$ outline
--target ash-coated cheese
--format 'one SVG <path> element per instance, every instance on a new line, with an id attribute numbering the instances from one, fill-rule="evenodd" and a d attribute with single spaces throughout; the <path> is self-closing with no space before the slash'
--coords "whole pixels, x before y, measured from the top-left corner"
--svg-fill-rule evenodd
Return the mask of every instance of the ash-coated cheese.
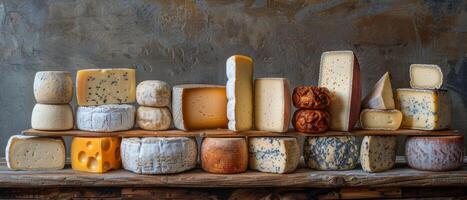
<path id="1" fill-rule="evenodd" d="M 362 129 L 377 130 L 398 130 L 401 125 L 403 117 L 402 113 L 398 110 L 395 109 L 389 110 L 367 109 L 363 109 L 360 116 L 360 121 Z"/>
<path id="2" fill-rule="evenodd" d="M 304 157 L 306 165 L 310 168 L 318 170 L 349 170 L 355 168 L 359 156 L 359 152 L 357 140 L 355 136 L 325 136 L 323 137 L 307 137 L 304 144 Z"/>
<path id="3" fill-rule="evenodd" d="M 248 144 L 249 146 L 249 168 L 255 170 L 263 172 L 276 173 L 290 173 L 294 171 L 297 167 L 300 161 L 301 154 L 299 144 L 296 138 L 290 137 L 251 137 Z"/>
<path id="4" fill-rule="evenodd" d="M 66 71 L 41 71 L 37 72 L 35 76 L 33 90 L 34 88 L 34 95 L 37 103 L 48 104 L 65 104 L 69 103 L 72 99 L 73 93 L 73 84 L 72 80 L 71 73 Z"/>
<path id="5" fill-rule="evenodd" d="M 137 124 L 139 128 L 147 130 L 155 130 L 153 131 L 162 130 L 166 130 L 170 127 L 172 119 L 171 114 L 168 108 L 166 107 L 151 107 L 141 106 L 137 108 L 136 117 L 136 124 Z"/>
<path id="6" fill-rule="evenodd" d="M 110 105 L 90 106 L 79 106 L 77 109 L 77 119 L 76 121 L 78 129 L 87 131 L 104 132 L 108 132 L 128 130 L 133 128 L 135 119 L 135 109 L 133 105 L 125 104 L 118 105 L 116 104 L 108 104 Z"/>
<path id="7" fill-rule="evenodd" d="M 394 99 L 393 94 L 389 72 L 386 72 L 380 79 L 373 88 L 368 95 L 364 98 L 362 102 L 362 107 L 364 108 L 377 109 L 394 109 L 395 107 Z"/>
<path id="8" fill-rule="evenodd" d="M 390 169 L 394 166 L 396 158 L 397 138 L 396 136 L 364 136 L 360 150 L 360 162 L 363 170 L 367 172 L 378 172 L 385 171 Z"/>
<path id="9" fill-rule="evenodd" d="M 70 157 L 72 164 L 72 168 L 73 170 L 89 172 L 98 173 L 103 173 L 115 169 L 121 169 L 120 141 L 121 142 L 120 137 L 73 137 L 70 150 L 71 150 Z"/>
<path id="10" fill-rule="evenodd" d="M 138 84 L 136 91 L 136 99 L 139 105 L 143 106 L 154 107 L 166 107 L 170 106 L 171 98 L 171 88 L 169 84 L 163 81 L 155 80 L 147 80 Z"/>
<path id="11" fill-rule="evenodd" d="M 148 137 L 144 138 L 123 138 L 121 145 L 121 153 L 123 168 L 136 173 L 147 174 L 171 174 L 186 171 L 196 167 L 197 157 L 197 146 L 194 138 L 180 137 Z"/>
<path id="12" fill-rule="evenodd" d="M 77 102 L 79 106 L 93 106 L 98 105 L 111 104 L 134 103 L 136 94 L 136 78 L 134 69 L 129 69 L 121 68 L 119 69 L 94 69 L 78 70 L 76 78 L 76 88 Z"/>
<path id="13" fill-rule="evenodd" d="M 440 89 L 443 83 L 443 74 L 441 69 L 438 65 L 426 64 L 413 64 L 411 65 L 410 66 L 410 84 L 411 88 L 428 89 Z"/>
<path id="14" fill-rule="evenodd" d="M 416 136 L 418 137 L 411 137 L 407 139 L 405 149 L 405 153 L 407 162 L 410 167 L 420 170 L 435 171 L 445 171 L 454 170 L 459 168 L 463 165 L 464 153 L 464 136 L 430 136 L 422 137 Z"/>
<path id="15" fill-rule="evenodd" d="M 245 138 L 204 138 L 201 145 L 200 158 L 201 156 L 201 166 L 203 170 L 211 173 L 228 174 L 238 173 L 245 172 L 248 166 L 248 148 L 247 143 Z"/>
<path id="16" fill-rule="evenodd" d="M 329 108 L 329 111 L 331 115 L 330 130 L 341 131 L 350 131 L 358 120 L 360 112 L 361 91 L 360 78 L 360 73 L 359 64 L 357 58 L 352 51 L 331 51 L 329 52 L 324 52 L 321 57 L 319 80 L 318 84 L 319 86 L 328 88 L 331 93 L 331 104 Z"/>
<path id="17" fill-rule="evenodd" d="M 401 127 L 410 129 L 431 130 L 449 129 L 451 125 L 451 99 L 447 90 L 410 89 L 402 88 L 397 90 L 396 106 L 403 113 L 403 118 Z"/>
<path id="18" fill-rule="evenodd" d="M 66 155 L 66 150 L 64 142 L 62 138 L 35 137 L 34 136 L 15 135 L 10 137 L 6 149 L 6 159 L 8 168 L 15 170 L 44 170 L 63 169 L 65 165 Z"/>
<path id="19" fill-rule="evenodd" d="M 253 60 L 249 57 L 241 55 L 235 55 L 228 58 L 226 65 L 226 72 L 227 76 L 226 91 L 228 102 L 227 106 L 228 128 L 234 131 L 243 131 L 252 129 L 253 125 Z"/>
<path id="20" fill-rule="evenodd" d="M 36 104 L 33 109 L 31 117 L 31 128 L 39 130 L 49 130 L 53 131 L 58 130 L 68 130 L 72 129 L 74 125 L 74 121 L 73 112 L 71 106 L 68 104 L 55 105 L 49 104 Z"/>

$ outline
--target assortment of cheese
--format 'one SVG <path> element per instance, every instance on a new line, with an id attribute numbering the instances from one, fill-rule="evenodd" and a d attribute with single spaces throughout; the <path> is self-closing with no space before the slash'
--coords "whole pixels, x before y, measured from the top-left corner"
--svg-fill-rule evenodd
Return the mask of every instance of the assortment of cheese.
<path id="1" fill-rule="evenodd" d="M 450 99 L 447 91 L 440 89 L 443 78 L 439 67 L 432 65 L 410 65 L 411 89 L 397 89 L 396 101 L 394 101 L 389 72 L 385 73 L 365 98 L 361 101 L 360 71 L 358 59 L 352 51 L 335 51 L 322 53 L 318 86 L 297 86 L 291 95 L 288 80 L 283 78 L 253 78 L 253 60 L 247 56 L 235 55 L 226 60 L 227 85 L 188 84 L 171 87 L 168 83 L 156 80 L 148 80 L 136 85 L 135 69 L 96 69 L 78 70 L 76 78 L 76 90 L 77 104 L 75 121 L 70 103 L 73 95 L 73 86 L 70 72 L 51 71 L 37 72 L 34 83 L 34 93 L 37 103 L 32 113 L 31 128 L 48 131 L 73 129 L 75 123 L 77 129 L 98 132 L 113 132 L 133 129 L 135 125 L 142 129 L 155 131 L 168 130 L 172 123 L 176 129 L 188 131 L 192 130 L 226 128 L 235 131 L 257 130 L 283 133 L 288 131 L 290 120 L 296 131 L 308 133 L 322 133 L 328 130 L 348 132 L 355 126 L 359 119 L 362 129 L 394 131 L 400 128 L 431 130 L 450 128 Z M 204 138 L 198 151 L 196 139 L 189 137 L 135 137 L 131 138 L 109 137 L 73 137 L 71 145 L 71 160 L 73 170 L 101 173 L 109 170 L 123 168 L 134 173 L 149 174 L 167 174 L 178 173 L 195 168 L 199 157 L 202 170 L 213 173 L 240 173 L 249 169 L 272 173 L 291 173 L 298 167 L 301 155 L 301 148 L 296 137 L 256 137 Z M 323 136 L 306 136 L 303 148 L 303 154 L 307 167 L 318 170 L 351 170 L 360 162 L 363 170 L 369 172 L 381 172 L 394 167 L 397 145 L 395 136 L 365 136 L 360 146 L 356 136 Z M 18 170 L 62 169 L 65 163 L 65 145 L 62 138 L 19 136 L 10 137 L 6 151 L 8 167 Z M 409 137 L 406 146 L 407 163 L 414 168 L 424 170 L 452 170 L 461 166 L 463 157 L 463 136 L 448 136 L 444 137 Z M 291 119 L 291 104 L 298 108 Z M 137 109 L 132 105 L 136 102 L 140 105 Z"/>

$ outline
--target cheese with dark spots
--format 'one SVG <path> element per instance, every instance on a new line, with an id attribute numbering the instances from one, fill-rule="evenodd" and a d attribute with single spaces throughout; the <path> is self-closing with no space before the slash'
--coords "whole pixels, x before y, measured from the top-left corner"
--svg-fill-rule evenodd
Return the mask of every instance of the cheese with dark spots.
<path id="1" fill-rule="evenodd" d="M 363 139 L 360 150 L 360 162 L 363 170 L 367 172 L 378 172 L 385 171 L 390 169 L 394 167 L 396 157 L 397 137 L 395 136 L 365 136 Z"/>
<path id="2" fill-rule="evenodd" d="M 253 137 L 249 139 L 249 168 L 255 170 L 263 172 L 276 173 L 290 173 L 294 171 L 297 167 L 299 163 L 300 159 L 300 148 L 297 139 L 292 137 Z"/>
<path id="3" fill-rule="evenodd" d="M 306 164 L 309 168 L 320 170 L 349 170 L 355 168 L 359 156 L 357 140 L 355 136 L 331 136 L 329 137 L 310 137 L 306 138 L 304 146 L 304 157 Z"/>

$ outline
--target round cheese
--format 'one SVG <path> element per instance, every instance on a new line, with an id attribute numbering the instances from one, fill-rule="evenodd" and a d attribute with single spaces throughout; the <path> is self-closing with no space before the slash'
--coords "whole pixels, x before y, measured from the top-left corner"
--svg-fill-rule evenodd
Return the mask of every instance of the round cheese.
<path id="1" fill-rule="evenodd" d="M 36 104 L 33 109 L 31 117 L 31 128 L 39 130 L 68 130 L 73 128 L 73 114 L 71 106 L 68 104 L 57 105 L 45 104 Z"/>
<path id="2" fill-rule="evenodd" d="M 135 109 L 133 105 L 123 104 L 119 105 L 115 104 L 108 104 L 110 105 L 90 106 L 79 106 L 77 110 L 77 119 L 76 121 L 78 129 L 87 131 L 106 132 L 120 131 L 132 129 L 134 125 L 135 113 Z"/>
<path id="3" fill-rule="evenodd" d="M 41 71 L 36 73 L 34 81 L 34 87 L 33 85 L 35 99 L 38 103 L 47 104 L 65 104 L 69 103 L 72 99 L 73 93 L 73 84 L 71 74 L 70 72 L 62 71 Z"/>
<path id="4" fill-rule="evenodd" d="M 357 140 L 355 136 L 332 136 L 328 137 L 309 137 L 305 140 L 304 149 L 304 156 L 305 162 L 307 166 L 313 169 L 322 170 L 349 170 L 355 168 L 359 156 Z"/>
<path id="5" fill-rule="evenodd" d="M 136 115 L 136 122 L 138 126 L 142 129 L 149 130 L 166 130 L 170 127 L 171 121 L 171 114 L 168 108 L 166 107 L 161 108 L 140 106 L 137 110 Z"/>
<path id="6" fill-rule="evenodd" d="M 360 150 L 360 162 L 363 170 L 367 172 L 379 172 L 391 169 L 394 166 L 396 158 L 397 138 L 396 136 L 364 136 Z"/>
<path id="7" fill-rule="evenodd" d="M 248 162 L 248 153 L 246 139 L 244 138 L 205 138 L 202 143 L 201 148 L 201 163 L 202 169 L 208 172 L 215 173 L 226 174 L 239 173 L 243 172 L 247 170 Z"/>
<path id="8" fill-rule="evenodd" d="M 149 80 L 139 83 L 136 89 L 136 97 L 138 104 L 143 106 L 158 107 L 166 107 L 170 106 L 171 94 L 171 89 L 170 85 L 165 82 L 157 80 Z"/>
<path id="9" fill-rule="evenodd" d="M 255 170 L 263 172 L 276 173 L 289 173 L 294 171 L 297 167 L 300 161 L 300 149 L 299 144 L 296 138 L 292 137 L 251 137 L 248 142 L 249 148 L 249 168 Z"/>

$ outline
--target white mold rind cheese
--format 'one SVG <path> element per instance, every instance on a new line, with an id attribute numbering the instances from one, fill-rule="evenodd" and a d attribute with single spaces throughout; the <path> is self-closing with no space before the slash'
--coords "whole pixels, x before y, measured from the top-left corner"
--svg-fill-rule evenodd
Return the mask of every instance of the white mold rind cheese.
<path id="1" fill-rule="evenodd" d="M 136 99 L 139 105 L 143 106 L 154 107 L 169 107 L 171 100 L 171 88 L 169 84 L 163 81 L 155 80 L 147 80 L 138 84 L 136 91 Z"/>
<path id="2" fill-rule="evenodd" d="M 282 137 L 253 137 L 249 139 L 249 165 L 250 169 L 251 169 L 263 172 L 276 173 L 290 173 L 294 171 L 297 167 L 299 163 L 300 159 L 300 148 L 298 142 L 296 138 Z"/>
<path id="3" fill-rule="evenodd" d="M 136 117 L 136 123 L 141 129 L 158 131 L 156 130 L 166 130 L 170 127 L 172 119 L 171 114 L 168 108 L 166 107 L 159 108 L 157 107 L 149 107 L 141 106 L 137 108 Z"/>
<path id="4" fill-rule="evenodd" d="M 443 74 L 441 69 L 438 65 L 426 64 L 414 64 L 410 65 L 410 84 L 411 88 L 426 89 L 439 89 L 442 87 L 443 83 Z"/>
<path id="5" fill-rule="evenodd" d="M 47 104 L 36 104 L 33 109 L 31 117 L 31 128 L 39 130 L 48 130 L 52 131 L 61 130 L 68 130 L 72 129 L 74 125 L 73 112 L 71 106 L 68 104 L 55 105 Z"/>
<path id="6" fill-rule="evenodd" d="M 77 128 L 81 130 L 89 131 L 102 132 L 108 132 L 128 130 L 133 128 L 135 119 L 135 109 L 133 105 L 123 104 L 119 105 L 115 104 L 108 104 L 110 105 L 90 106 L 79 106 L 77 110 Z"/>
<path id="7" fill-rule="evenodd" d="M 307 137 L 304 144 L 304 157 L 306 165 L 310 168 L 318 170 L 349 170 L 355 168 L 359 156 L 358 145 L 357 140 L 355 136 L 330 136 L 328 137 Z"/>
<path id="8" fill-rule="evenodd" d="M 360 162 L 363 170 L 367 172 L 378 172 L 385 171 L 390 169 L 394 167 L 396 156 L 397 140 L 397 136 L 364 136 L 360 150 Z"/>
<path id="9" fill-rule="evenodd" d="M 180 137 L 148 137 L 144 138 L 125 138 L 122 140 L 121 149 L 122 162 L 124 169 L 137 173 L 144 174 L 169 174 L 178 173 L 192 169 L 196 166 L 197 156 L 197 146 L 194 138 Z"/>
<path id="10" fill-rule="evenodd" d="M 386 72 L 380 79 L 373 88 L 370 92 L 364 99 L 362 102 L 362 107 L 364 108 L 377 109 L 394 109 L 395 105 L 389 72 Z"/>
<path id="11" fill-rule="evenodd" d="M 73 95 L 73 84 L 72 80 L 71 73 L 66 71 L 41 71 L 36 73 L 34 81 L 34 87 L 33 85 L 35 100 L 36 98 L 37 103 L 46 104 L 65 104 L 69 103 L 72 99 Z"/>

